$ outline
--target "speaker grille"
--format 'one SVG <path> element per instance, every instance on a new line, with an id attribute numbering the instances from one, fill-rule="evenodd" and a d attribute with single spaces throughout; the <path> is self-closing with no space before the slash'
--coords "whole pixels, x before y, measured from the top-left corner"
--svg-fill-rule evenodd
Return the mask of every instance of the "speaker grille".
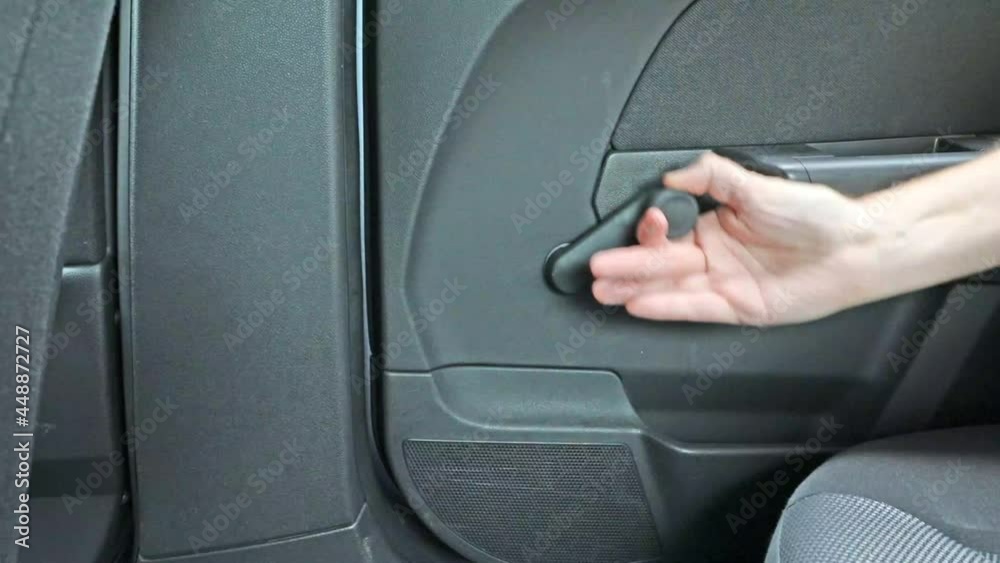
<path id="1" fill-rule="evenodd" d="M 660 548 L 652 518 L 631 452 L 627 446 L 620 444 L 573 444 L 408 440 L 403 443 L 404 457 L 412 479 L 429 510 L 464 541 L 498 559 L 512 563 L 540 563 L 631 562 L 655 559 L 660 556 Z"/>

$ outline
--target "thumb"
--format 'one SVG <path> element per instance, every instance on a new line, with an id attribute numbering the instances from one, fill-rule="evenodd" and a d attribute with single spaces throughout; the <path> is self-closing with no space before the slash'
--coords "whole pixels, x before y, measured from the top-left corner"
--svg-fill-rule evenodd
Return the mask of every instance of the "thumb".
<path id="1" fill-rule="evenodd" d="M 666 187 L 683 191 L 699 196 L 707 194 L 720 203 L 738 209 L 749 197 L 749 191 L 754 183 L 763 182 L 764 178 L 748 170 L 728 159 L 708 151 L 692 164 L 682 169 L 666 173 L 663 178 L 663 182 Z"/>
<path id="2" fill-rule="evenodd" d="M 667 236 L 669 229 L 668 221 L 662 210 L 651 206 L 644 214 L 640 220 L 636 229 L 636 238 L 641 246 L 656 248 L 667 244 Z"/>

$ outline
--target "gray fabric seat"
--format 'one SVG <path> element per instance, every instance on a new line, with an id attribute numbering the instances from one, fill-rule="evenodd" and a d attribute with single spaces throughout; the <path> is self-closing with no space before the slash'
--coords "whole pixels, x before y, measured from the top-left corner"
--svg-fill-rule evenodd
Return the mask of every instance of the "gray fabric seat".
<path id="1" fill-rule="evenodd" d="M 785 509 L 771 542 L 766 563 L 875 562 L 879 563 L 1000 562 L 1000 425 L 919 433 L 873 441 L 838 454 L 815 471 L 796 490 Z"/>

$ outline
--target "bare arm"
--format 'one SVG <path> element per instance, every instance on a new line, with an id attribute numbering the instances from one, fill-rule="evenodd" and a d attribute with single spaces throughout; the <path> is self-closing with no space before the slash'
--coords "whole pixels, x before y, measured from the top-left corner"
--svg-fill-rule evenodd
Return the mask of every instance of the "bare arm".
<path id="1" fill-rule="evenodd" d="M 975 161 L 907 182 L 880 194 L 873 194 L 861 199 L 862 206 L 875 211 L 882 204 L 886 211 L 873 221 L 874 236 L 868 241 L 867 262 L 860 264 L 859 274 L 868 276 L 867 290 L 855 298 L 860 302 L 868 302 L 926 287 L 995 267 L 1000 253 L 1000 151 L 995 151 Z"/>

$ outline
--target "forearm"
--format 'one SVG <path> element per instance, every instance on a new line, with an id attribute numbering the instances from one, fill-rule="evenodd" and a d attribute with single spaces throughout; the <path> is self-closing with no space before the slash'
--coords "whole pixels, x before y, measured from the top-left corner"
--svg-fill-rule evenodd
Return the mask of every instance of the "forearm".
<path id="1" fill-rule="evenodd" d="M 997 266 L 1000 255 L 1000 151 L 995 151 L 972 162 L 907 182 L 891 189 L 864 197 L 859 202 L 862 207 L 861 225 L 866 225 L 857 238 L 857 287 L 851 296 L 852 305 L 881 299 L 964 277 Z"/>

